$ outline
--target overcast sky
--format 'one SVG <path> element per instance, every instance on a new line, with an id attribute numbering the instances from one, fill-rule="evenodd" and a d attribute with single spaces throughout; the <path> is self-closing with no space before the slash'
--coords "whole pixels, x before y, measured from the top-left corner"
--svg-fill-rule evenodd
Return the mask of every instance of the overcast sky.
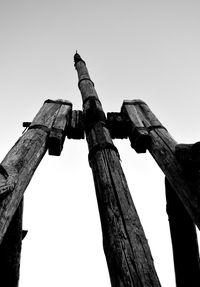
<path id="1" fill-rule="evenodd" d="M 65 99 L 73 102 L 73 109 L 82 109 L 81 97 L 77 85 L 77 75 L 72 62 L 76 48 L 85 61 L 103 106 L 105 112 L 119 112 L 124 99 L 141 99 L 146 102 L 175 139 L 180 143 L 193 143 L 200 140 L 199 120 L 200 92 L 200 5 L 200 1 L 154 0 L 94 1 L 48 0 L 0 0 L 0 86 L 1 108 L 0 114 L 1 144 L 0 155 L 2 160 L 23 131 L 22 122 L 32 120 L 46 99 Z M 101 229 L 92 175 L 87 159 L 88 151 L 86 141 L 66 140 L 62 156 L 56 157 L 46 155 L 37 170 L 25 193 L 24 214 L 24 229 L 28 229 L 28 234 L 23 243 L 21 267 L 20 287 L 65 286 L 110 287 L 110 282 L 102 246 Z M 119 150 L 128 184 L 148 240 L 162 286 L 167 287 L 175 287 L 171 245 L 165 206 L 164 176 L 149 154 L 137 154 L 131 148 L 128 140 L 116 140 L 115 143 Z"/>

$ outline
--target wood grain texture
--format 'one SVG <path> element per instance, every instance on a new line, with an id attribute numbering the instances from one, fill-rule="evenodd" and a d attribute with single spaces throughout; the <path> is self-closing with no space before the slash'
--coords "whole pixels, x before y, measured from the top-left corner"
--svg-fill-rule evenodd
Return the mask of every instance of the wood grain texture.
<path id="1" fill-rule="evenodd" d="M 132 101 L 126 101 L 128 100 L 124 101 L 121 110 L 121 112 L 125 114 L 128 118 L 130 122 L 131 127 L 129 131 L 129 138 L 131 143 L 131 147 L 134 148 L 137 153 L 145 153 L 150 143 L 150 136 L 147 129 L 146 128 L 139 115 L 135 106 Z"/>
<path id="2" fill-rule="evenodd" d="M 87 80 L 82 80 L 79 86 L 82 95 L 83 103 L 83 113 L 85 114 L 86 138 L 88 143 L 90 164 L 93 174 L 96 192 L 102 227 L 104 251 L 106 256 L 112 287 L 140 287 L 161 286 L 154 267 L 153 261 L 147 241 L 127 185 L 125 177 L 120 164 L 119 155 L 114 146 L 108 129 L 102 116 L 103 111 L 95 90 L 91 82 Z M 79 80 L 84 77 L 88 79 L 89 75 L 84 62 L 80 61 L 76 63 L 76 68 L 78 72 Z M 96 98 L 96 104 L 88 98 L 91 97 Z M 95 111 L 99 111 L 99 121 Z"/>
<path id="3" fill-rule="evenodd" d="M 172 137 L 166 129 L 155 116 L 147 105 L 147 104 L 142 101 L 137 100 L 135 106 L 140 117 L 145 126 L 148 130 L 151 137 L 151 139 L 149 147 L 149 151 L 165 175 L 193 220 L 200 229 L 200 190 L 199 186 L 200 182 L 200 174 L 199 170 L 191 170 L 185 169 L 183 165 L 179 162 L 175 155 L 175 150 L 177 143 Z"/>
<path id="4" fill-rule="evenodd" d="M 84 139 L 84 131 L 82 117 L 82 111 L 78 110 L 73 110 L 71 114 L 71 118 L 67 131 L 67 137 L 70 139 L 75 139 L 79 140 L 80 139 Z"/>
<path id="5" fill-rule="evenodd" d="M 32 128 L 27 130 L 19 139 L 16 143 L 11 149 L 6 156 L 2 162 L 2 165 L 8 173 L 8 177 L 6 178 L 0 173 L 0 191 L 1 195 L 0 200 L 0 243 L 1 243 L 10 222 L 18 206 L 22 199 L 24 192 L 30 181 L 36 169 L 47 150 L 48 131 L 52 126 L 59 110 L 61 104 L 49 103 L 45 103 L 37 114 L 33 120 L 31 124 Z M 44 125 L 46 129 L 39 128 L 40 125 Z M 1 192 L 5 190 L 7 191 L 5 193 Z"/>
<path id="6" fill-rule="evenodd" d="M 61 105 L 57 115 L 51 129 L 48 141 L 48 149 L 49 155 L 60 156 L 62 151 L 66 135 L 66 130 L 68 129 L 70 121 L 71 115 L 72 105 L 69 101 L 64 101 L 62 105 Z"/>
<path id="7" fill-rule="evenodd" d="M 167 208 L 167 213 L 169 218 L 169 222 L 171 235 L 172 244 L 174 261 L 174 266 L 176 278 L 176 287 L 187 287 L 189 286 L 196 287 L 200 286 L 200 265 L 199 252 L 197 238 L 196 229 L 194 224 L 192 220 L 176 193 L 171 186 L 168 180 L 165 179 L 166 192 Z"/>

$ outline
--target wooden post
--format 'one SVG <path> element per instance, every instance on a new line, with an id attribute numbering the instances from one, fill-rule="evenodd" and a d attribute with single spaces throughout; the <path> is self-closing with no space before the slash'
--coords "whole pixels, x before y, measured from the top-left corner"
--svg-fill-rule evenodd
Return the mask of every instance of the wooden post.
<path id="1" fill-rule="evenodd" d="M 71 113 L 72 107 L 72 103 L 68 101 L 58 100 L 56 101 L 48 100 L 45 102 L 54 103 L 60 103 L 61 105 L 55 120 L 51 128 L 48 141 L 48 147 L 49 155 L 51 155 L 60 156 L 62 151 L 64 142 L 65 140 L 66 132 L 69 126 Z"/>
<path id="2" fill-rule="evenodd" d="M 1 286 L 4 287 L 16 287 L 18 286 L 20 266 L 21 249 L 22 241 L 22 224 L 23 204 L 23 200 L 22 200 L 13 216 L 9 226 L 6 233 L 0 246 L 0 272 Z"/>
<path id="3" fill-rule="evenodd" d="M 169 221 L 171 236 L 173 252 L 175 273 L 176 277 L 176 287 L 186 287 L 190 286 L 195 287 L 200 287 L 200 263 L 198 246 L 196 230 L 195 226 L 191 218 L 181 202 L 167 179 L 165 179 L 166 192 L 167 208 L 167 212 L 169 219 Z"/>
<path id="4" fill-rule="evenodd" d="M 89 161 L 93 174 L 103 233 L 103 244 L 108 266 L 112 287 L 130 287 L 136 286 L 141 287 L 160 286 L 159 280 L 155 271 L 153 261 L 147 241 L 141 224 L 130 194 L 120 163 L 119 155 L 117 150 L 113 143 L 106 125 L 106 118 L 92 81 L 88 73 L 85 63 L 76 52 L 74 58 L 79 80 L 79 87 L 82 95 L 83 103 L 83 110 L 84 122 L 89 151 Z"/>
<path id="5" fill-rule="evenodd" d="M 30 181 L 36 169 L 44 155 L 48 147 L 47 145 L 49 133 L 62 104 L 54 102 L 45 102 L 28 129 L 15 144 L 5 157 L 0 166 L 0 243 L 1 243 L 14 214 L 16 211 L 22 199 L 24 192 Z"/>
<path id="6" fill-rule="evenodd" d="M 124 101 L 123 104 L 121 111 L 123 115 L 124 114 L 128 117 L 130 121 L 129 138 L 131 143 L 131 147 L 134 148 L 137 153 L 145 153 L 150 143 L 150 137 L 148 131 L 144 125 L 144 124 L 141 119 L 134 104 L 130 104 L 130 101 Z"/>
<path id="7" fill-rule="evenodd" d="M 134 105 L 138 116 L 141 120 L 149 134 L 151 138 L 148 147 L 149 151 L 156 161 L 164 173 L 173 188 L 195 223 L 200 230 L 200 199 L 199 188 L 200 184 L 199 179 L 199 172 L 197 172 L 192 169 L 189 171 L 185 169 L 181 162 L 176 156 L 175 151 L 177 144 L 175 140 L 171 136 L 166 129 L 155 116 L 147 105 L 147 104 L 140 100 L 134 100 L 132 101 L 125 101 L 125 105 L 127 106 L 129 102 L 130 106 Z M 131 116 L 129 113 L 129 118 L 131 121 Z"/>

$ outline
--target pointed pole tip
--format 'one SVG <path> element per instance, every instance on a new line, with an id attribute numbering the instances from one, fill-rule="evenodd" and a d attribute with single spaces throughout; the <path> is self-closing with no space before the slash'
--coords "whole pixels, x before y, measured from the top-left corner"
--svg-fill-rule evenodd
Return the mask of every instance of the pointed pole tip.
<path id="1" fill-rule="evenodd" d="M 78 53 L 76 49 L 76 52 L 74 56 L 74 63 L 75 67 L 76 65 L 79 61 L 81 61 L 85 63 L 79 54 Z"/>

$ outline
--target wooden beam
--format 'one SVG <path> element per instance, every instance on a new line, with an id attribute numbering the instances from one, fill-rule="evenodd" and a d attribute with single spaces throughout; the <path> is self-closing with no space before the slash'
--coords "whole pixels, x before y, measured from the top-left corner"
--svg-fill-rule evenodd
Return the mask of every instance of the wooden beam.
<path id="1" fill-rule="evenodd" d="M 58 101 L 49 101 L 52 103 L 60 103 L 61 105 L 55 120 L 50 131 L 48 142 L 48 147 L 49 155 L 60 156 L 60 155 L 62 151 L 66 135 L 66 132 L 69 126 L 71 114 L 72 107 L 72 103 L 68 101 L 60 100 L 56 100 Z"/>
<path id="2" fill-rule="evenodd" d="M 107 120 L 106 122 L 112 139 L 123 139 L 128 137 L 130 132 L 129 132 L 131 127 L 130 126 L 130 122 L 128 118 L 126 117 L 124 113 L 110 112 L 111 113 L 107 113 Z"/>
<path id="3" fill-rule="evenodd" d="M 150 144 L 148 148 L 149 151 L 165 175 L 193 220 L 200 230 L 200 210 L 199 173 L 193 170 L 188 172 L 177 158 L 175 154 L 177 143 L 168 132 L 166 129 L 151 111 L 147 104 L 140 100 L 134 100 L 130 102 L 130 106 L 134 105 L 138 115 L 145 127 L 148 131 L 151 137 Z"/>
<path id="4" fill-rule="evenodd" d="M 150 136 L 147 129 L 145 128 L 144 124 L 141 119 L 134 104 L 132 104 L 132 101 L 124 101 L 121 110 L 121 112 L 125 114 L 128 118 L 130 122 L 129 137 L 131 143 L 131 147 L 134 148 L 137 153 L 145 153 L 150 143 Z"/>
<path id="5" fill-rule="evenodd" d="M 18 287 L 20 268 L 21 247 L 22 243 L 22 226 L 23 204 L 23 200 L 22 200 L 14 214 L 11 221 L 6 233 L 0 246 L 0 267 L 1 273 L 0 271 L 1 277 L 0 275 L 1 285 L 3 287 Z"/>
<path id="6" fill-rule="evenodd" d="M 75 54 L 75 66 L 78 72 L 79 86 L 83 101 L 84 122 L 89 150 L 89 162 L 92 169 L 94 180 L 102 227 L 104 252 L 106 256 L 112 287 L 127 287 L 136 286 L 140 287 L 161 286 L 155 270 L 150 250 L 141 224 L 127 185 L 125 177 L 121 167 L 118 152 L 112 141 L 110 134 L 106 126 L 106 118 L 101 104 L 87 70 L 85 63 L 78 54 Z"/>
<path id="7" fill-rule="evenodd" d="M 29 183 L 36 169 L 47 150 L 47 143 L 50 130 L 55 120 L 61 105 L 57 103 L 50 103 L 46 102 L 35 117 L 27 131 L 21 136 L 14 146 L 13 146 L 4 159 L 1 164 L 0 175 L 0 194 L 2 199 L 0 202 L 0 243 L 1 243 L 11 220 L 21 201 L 25 190 Z"/>
<path id="8" fill-rule="evenodd" d="M 71 115 L 71 119 L 67 130 L 67 137 L 70 139 L 75 139 L 79 140 L 80 139 L 84 139 L 84 133 L 83 122 L 82 117 L 83 119 L 83 115 L 82 111 L 78 110 L 73 110 Z"/>
<path id="9" fill-rule="evenodd" d="M 200 287 L 200 265 L 199 252 L 197 238 L 196 229 L 194 224 L 191 218 L 178 197 L 176 193 L 167 179 L 165 181 L 166 190 L 167 210 L 169 221 L 171 236 L 173 252 L 174 262 L 174 266 L 176 278 L 176 287 L 186 287 L 190 286 L 195 287 Z"/>

